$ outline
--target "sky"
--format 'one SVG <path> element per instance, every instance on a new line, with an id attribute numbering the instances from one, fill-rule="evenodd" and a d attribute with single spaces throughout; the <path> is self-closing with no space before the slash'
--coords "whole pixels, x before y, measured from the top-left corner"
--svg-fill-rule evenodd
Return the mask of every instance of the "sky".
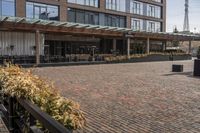
<path id="1" fill-rule="evenodd" d="M 184 17 L 184 8 L 185 0 L 167 0 L 167 32 L 172 32 L 175 27 L 177 27 L 179 31 L 183 31 Z M 200 32 L 200 0 L 189 0 L 189 17 L 190 27 L 190 31 L 195 32 Z"/>

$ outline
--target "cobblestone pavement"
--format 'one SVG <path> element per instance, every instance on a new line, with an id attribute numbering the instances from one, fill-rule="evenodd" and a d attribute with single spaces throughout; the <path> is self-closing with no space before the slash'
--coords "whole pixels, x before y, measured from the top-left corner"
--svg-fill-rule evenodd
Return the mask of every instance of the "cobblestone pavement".
<path id="1" fill-rule="evenodd" d="M 79 102 L 87 117 L 87 127 L 83 130 L 78 132 L 95 133 L 151 133 L 149 132 L 158 133 L 200 133 L 200 78 L 192 77 L 193 61 L 181 61 L 173 63 L 180 64 L 184 64 L 184 73 L 172 73 L 171 70 L 172 62 L 135 63 L 131 64 L 122 64 L 100 65 L 82 66 L 58 67 L 38 68 L 33 71 L 43 77 L 48 77 L 48 79 L 54 81 L 56 86 L 59 88 L 63 96 Z"/>

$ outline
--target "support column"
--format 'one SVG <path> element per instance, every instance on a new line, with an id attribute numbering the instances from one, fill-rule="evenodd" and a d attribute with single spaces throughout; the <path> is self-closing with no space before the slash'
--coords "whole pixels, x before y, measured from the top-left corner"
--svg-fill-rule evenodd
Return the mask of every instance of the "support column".
<path id="1" fill-rule="evenodd" d="M 40 64 L 40 32 L 38 29 L 35 34 L 35 39 L 36 53 L 35 51 L 36 57 L 36 65 Z"/>
<path id="2" fill-rule="evenodd" d="M 166 41 L 161 43 L 163 43 L 162 46 L 163 44 L 162 49 L 163 53 L 166 49 L 167 42 Z"/>
<path id="3" fill-rule="evenodd" d="M 192 52 L 192 41 L 189 41 L 189 47 L 188 54 L 191 54 Z"/>
<path id="4" fill-rule="evenodd" d="M 106 50 L 107 50 L 106 46 L 107 48 L 107 41 L 104 37 L 103 42 L 103 54 L 107 54 Z"/>
<path id="5" fill-rule="evenodd" d="M 150 40 L 148 36 L 147 40 L 146 53 L 149 54 L 150 54 Z"/>
<path id="6" fill-rule="evenodd" d="M 116 46 L 117 40 L 115 39 L 113 39 L 113 49 L 116 53 Z"/>
<path id="7" fill-rule="evenodd" d="M 130 38 L 127 38 L 127 56 L 129 60 L 130 58 Z"/>

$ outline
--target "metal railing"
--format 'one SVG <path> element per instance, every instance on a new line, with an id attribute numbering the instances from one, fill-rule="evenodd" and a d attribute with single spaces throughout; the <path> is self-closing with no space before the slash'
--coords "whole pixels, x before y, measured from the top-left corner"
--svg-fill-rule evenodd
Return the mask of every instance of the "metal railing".
<path id="1" fill-rule="evenodd" d="M 50 116 L 44 112 L 38 107 L 34 104 L 27 100 L 14 98 L 4 95 L 3 96 L 1 99 L 0 111 L 2 112 L 2 118 L 10 132 L 13 133 L 41 133 L 45 132 L 52 133 L 71 133 L 74 131 L 66 129 L 65 127 Z"/>

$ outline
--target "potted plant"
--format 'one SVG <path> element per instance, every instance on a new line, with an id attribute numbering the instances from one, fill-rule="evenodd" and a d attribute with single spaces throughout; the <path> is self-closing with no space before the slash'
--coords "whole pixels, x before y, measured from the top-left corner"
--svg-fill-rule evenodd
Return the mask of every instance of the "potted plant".
<path id="1" fill-rule="evenodd" d="M 200 59 L 200 45 L 197 52 L 197 58 Z"/>

